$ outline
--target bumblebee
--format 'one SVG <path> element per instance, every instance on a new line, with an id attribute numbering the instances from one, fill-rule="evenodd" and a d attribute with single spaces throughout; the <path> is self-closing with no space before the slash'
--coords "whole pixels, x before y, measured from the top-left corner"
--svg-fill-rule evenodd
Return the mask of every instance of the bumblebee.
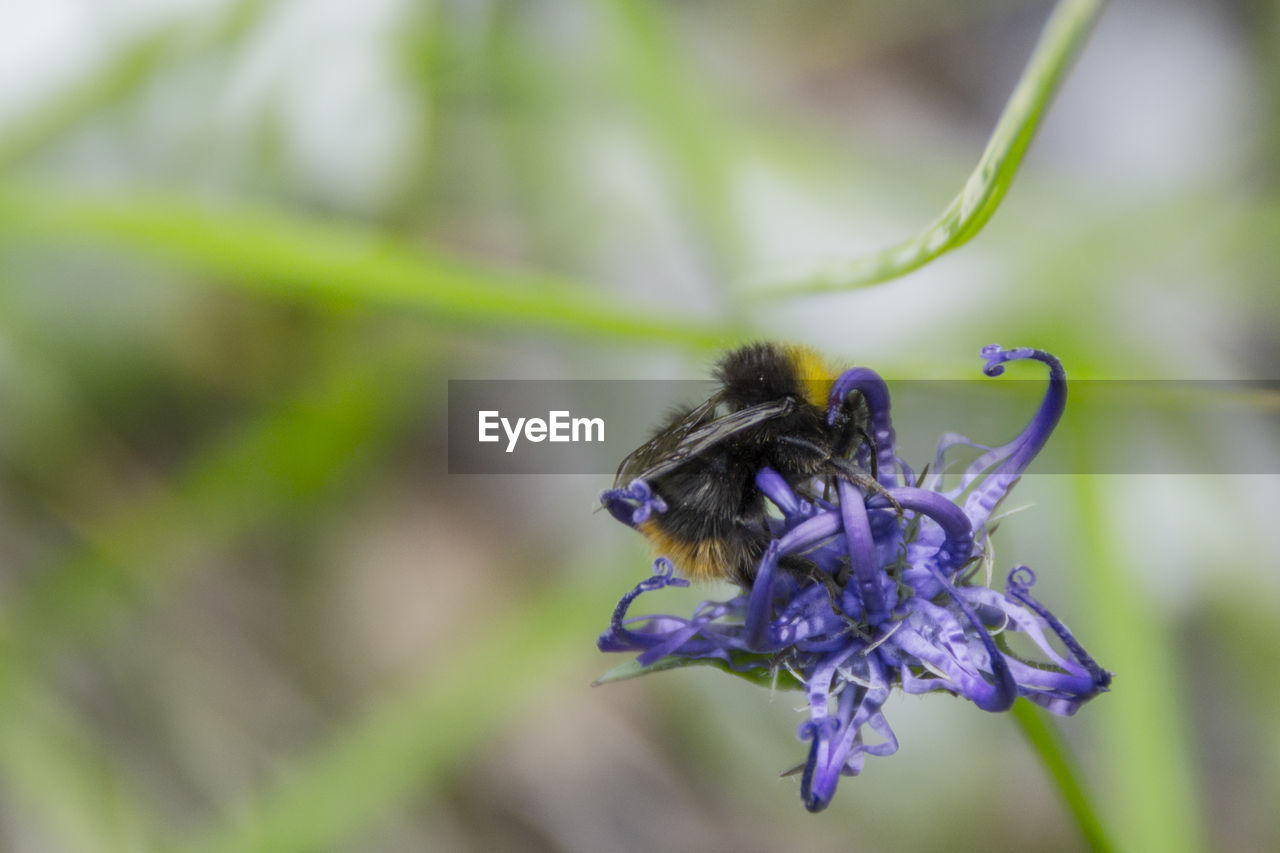
<path id="1" fill-rule="evenodd" d="M 613 490 L 601 496 L 613 516 L 631 525 L 631 508 L 625 487 L 637 478 L 644 481 L 667 508 L 634 525 L 684 576 L 694 580 L 727 580 L 749 585 L 774 534 L 770 529 L 765 497 L 754 482 L 757 472 L 767 465 L 779 473 L 795 491 L 810 498 L 831 488 L 835 477 L 843 477 L 865 488 L 879 490 L 874 477 L 853 460 L 875 457 L 867 434 L 865 406 L 856 394 L 844 400 L 833 424 L 828 424 L 827 407 L 832 375 L 813 351 L 803 347 L 756 342 L 725 354 L 713 372 L 720 389 L 701 405 L 675 410 L 651 439 L 627 456 L 619 465 Z M 812 573 L 813 564 L 799 556 L 784 556 L 778 566 L 793 573 Z"/>

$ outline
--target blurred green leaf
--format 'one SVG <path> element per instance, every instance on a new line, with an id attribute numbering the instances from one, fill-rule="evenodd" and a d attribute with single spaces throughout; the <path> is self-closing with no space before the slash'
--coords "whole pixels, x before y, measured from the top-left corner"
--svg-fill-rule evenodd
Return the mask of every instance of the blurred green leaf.
<path id="1" fill-rule="evenodd" d="M 102 750 L 100 741 L 85 732 L 80 723 L 52 696 L 29 681 L 0 678 L 0 764 L 3 768 L 6 793 L 13 792 L 27 813 L 34 815 L 62 850 L 89 851 L 136 851 L 157 849 L 158 833 L 153 819 L 121 771 Z"/>
<path id="2" fill-rule="evenodd" d="M 613 295 L 540 273 L 498 269 L 403 244 L 363 226 L 311 219 L 257 207 L 200 204 L 180 198 L 131 194 L 102 198 L 78 197 L 53 190 L 0 190 L 0 228 L 11 234 L 62 242 L 83 239 L 172 260 L 208 274 L 226 277 L 223 283 L 281 296 L 373 304 L 423 312 L 443 320 L 480 325 L 557 331 L 593 338 L 662 342 L 714 349 L 736 335 L 729 329 L 621 306 Z"/>
<path id="3" fill-rule="evenodd" d="M 0 637 L 0 757 L 9 783 L 36 814 L 43 815 L 72 850 L 138 850 L 155 834 L 142 803 L 119 768 L 41 686 L 52 652 L 100 631 L 104 622 L 121 618 L 157 587 L 189 568 L 192 543 L 215 545 L 249 528 L 304 511 L 368 464 L 410 410 L 420 409 L 421 399 L 405 392 L 421 385 L 428 362 L 425 345 L 383 340 L 381 349 L 363 349 L 363 360 L 340 359 L 306 387 L 258 419 L 209 444 L 195 456 L 169 489 L 161 490 L 103 519 L 81 518 L 50 506 L 84 543 L 77 555 L 40 571 L 32 582 L 4 603 Z M 23 474 L 38 489 L 42 472 L 24 469 Z M 8 460 L 18 468 L 24 460 Z"/>
<path id="4" fill-rule="evenodd" d="M 758 296 L 779 297 L 816 292 L 846 290 L 875 284 L 905 275 L 968 241 L 980 231 L 998 207 L 1013 180 L 1025 152 L 1050 101 L 1104 6 L 1103 0 L 1060 0 L 1044 29 L 1025 70 L 1009 100 L 978 163 L 962 189 L 936 221 L 918 235 L 880 252 L 823 268 L 798 281 L 769 283 L 758 291 Z"/>
<path id="5" fill-rule="evenodd" d="M 176 477 L 172 487 L 155 492 L 102 518 L 80 518 L 59 507 L 50 507 L 84 543 L 82 550 L 60 564 L 43 569 L 21 595 L 6 602 L 0 658 L 14 654 L 17 643 L 28 663 L 34 651 L 51 647 L 90 630 L 140 592 L 170 578 L 190 561 L 178 558 L 195 541 L 216 544 L 253 525 L 287 514 L 301 512 L 362 469 L 421 400 L 405 392 L 421 383 L 426 364 L 418 350 L 380 358 L 366 350 L 364 361 L 343 360 L 307 387 L 255 420 L 207 444 Z M 41 472 L 27 472 L 37 484 Z"/>
<path id="6" fill-rule="evenodd" d="M 27 114 L 9 123 L 0 137 L 0 171 L 45 147 L 89 113 L 132 92 L 151 77 L 170 55 L 176 32 L 173 27 L 166 27 L 157 32 L 148 33 L 125 47 L 112 59 L 61 94 L 42 101 Z"/>
<path id="7" fill-rule="evenodd" d="M 380 702 L 337 731 L 329 742 L 284 768 L 271 788 L 251 795 L 227 822 L 183 849 L 213 853 L 264 851 L 280 853 L 335 849 L 414 792 L 434 784 L 472 750 L 481 749 L 484 739 L 519 715 L 531 713 L 542 694 L 558 681 L 547 677 L 590 652 L 592 638 L 607 610 L 600 605 L 609 598 L 602 585 L 575 584 L 551 589 L 502 612 L 486 614 L 485 627 L 454 647 L 458 650 L 401 693 Z"/>
<path id="8" fill-rule="evenodd" d="M 632 102 L 638 106 L 643 119 L 642 130 L 648 133 L 664 155 L 675 197 L 682 199 L 691 214 L 691 223 L 705 238 L 694 242 L 707 245 L 719 276 L 737 275 L 734 265 L 740 261 L 742 234 L 735 215 L 732 171 L 741 149 L 731 129 L 721 118 L 715 98 L 704 90 L 701 79 L 675 39 L 662 8 L 646 0 L 594 0 L 609 22 L 610 56 Z"/>
<path id="9" fill-rule="evenodd" d="M 170 64 L 174 56 L 181 54 L 189 58 L 201 49 L 223 45 L 252 30 L 252 25 L 275 0 L 237 0 L 219 11 L 209 20 L 198 20 L 195 27 L 187 21 L 166 25 L 137 37 L 117 50 L 112 56 L 64 90 L 41 101 L 27 113 L 7 122 L 0 136 L 0 171 L 41 150 L 84 118 L 133 94 Z"/>

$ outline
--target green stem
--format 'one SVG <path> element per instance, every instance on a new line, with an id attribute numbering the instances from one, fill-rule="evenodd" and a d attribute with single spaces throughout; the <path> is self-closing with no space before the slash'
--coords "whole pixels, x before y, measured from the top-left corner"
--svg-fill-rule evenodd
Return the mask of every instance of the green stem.
<path id="1" fill-rule="evenodd" d="M 964 243 L 978 233 L 994 213 L 1008 189 L 1053 94 L 1057 91 L 1072 61 L 1101 12 L 1105 0 L 1060 0 L 1045 26 L 1030 59 L 997 124 L 978 163 L 961 190 L 941 215 L 921 233 L 887 249 L 817 270 L 803 280 L 772 283 L 759 290 L 761 296 L 785 296 L 803 293 L 844 290 L 875 284 L 905 275 Z"/>
<path id="2" fill-rule="evenodd" d="M 1189 718 L 1188 685 L 1190 681 L 1179 652 L 1186 642 L 1160 608 L 1152 605 L 1151 585 L 1136 574 L 1119 528 L 1130 520 L 1116 518 L 1117 497 L 1122 487 L 1118 478 L 1079 474 L 1070 478 L 1077 518 L 1066 520 L 1078 543 L 1079 581 L 1094 601 L 1106 604 L 1085 610 L 1074 620 L 1079 630 L 1090 637 L 1090 647 L 1117 676 L 1104 712 L 1094 718 L 1099 746 L 1100 781 L 1112 827 L 1124 850 L 1158 850 L 1162 853 L 1189 853 L 1205 849 L 1202 808 L 1206 800 L 1199 790 L 1200 773 L 1194 754 L 1204 741 Z M 1083 460 L 1107 439 L 1102 430 L 1105 412 L 1085 398 L 1075 409 L 1078 428 L 1064 435 L 1075 461 L 1075 470 L 1085 470 Z"/>
<path id="3" fill-rule="evenodd" d="M 1078 770 L 1059 733 L 1045 714 L 1025 699 L 1018 699 L 1012 710 L 1012 715 L 1033 748 L 1039 755 L 1090 848 L 1095 851 L 1109 853 L 1118 849 L 1105 832 L 1100 818 L 1086 792 Z"/>

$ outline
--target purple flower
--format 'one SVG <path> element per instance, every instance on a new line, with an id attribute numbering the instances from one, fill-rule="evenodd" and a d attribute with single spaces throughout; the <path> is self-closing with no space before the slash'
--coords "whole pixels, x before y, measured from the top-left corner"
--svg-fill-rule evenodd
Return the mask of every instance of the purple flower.
<path id="1" fill-rule="evenodd" d="M 646 592 L 689 583 L 674 576 L 671 562 L 659 557 L 651 575 L 620 600 L 607 631 L 597 641 L 601 651 L 640 653 L 626 673 L 705 663 L 766 683 L 805 690 L 809 715 L 798 736 L 810 744 L 801 779 L 801 796 L 810 812 L 827 807 L 842 776 L 860 774 L 866 755 L 892 755 L 898 742 L 881 709 L 895 685 L 908 693 L 942 691 L 966 698 L 985 711 L 1004 711 L 1021 695 L 1056 714 L 1067 715 L 1108 687 L 1110 676 L 1083 649 L 1066 627 L 1029 593 L 1036 575 L 1023 565 L 1010 570 L 1002 592 L 972 581 L 990 567 L 988 528 L 994 510 L 1045 443 L 1062 414 L 1066 397 L 1065 374 L 1057 358 L 1036 349 L 983 348 L 987 376 L 1000 375 L 1005 361 L 1033 359 L 1049 366 L 1049 386 L 1039 409 L 1019 436 L 1004 446 L 986 449 L 952 433 L 942 437 L 932 473 L 918 480 L 896 454 L 888 391 L 882 378 L 867 368 L 849 369 L 833 383 L 827 412 L 833 423 L 846 396 L 857 391 L 866 403 L 880 490 L 866 490 L 841 479 L 831 500 L 805 500 L 776 472 L 765 467 L 756 475 L 756 485 L 778 509 L 772 539 L 750 587 L 726 602 L 702 602 L 690 617 L 662 615 L 627 617 L 633 602 Z M 643 481 L 606 494 L 606 504 L 618 520 L 634 525 L 667 508 Z M 949 452 L 960 445 L 984 451 L 949 489 L 942 488 Z M 780 557 L 800 553 L 837 583 L 822 582 L 777 569 Z M 1020 633 L 1041 655 L 1029 661 L 1009 651 L 1003 637 Z M 858 463 L 871 470 L 870 452 L 864 445 Z"/>

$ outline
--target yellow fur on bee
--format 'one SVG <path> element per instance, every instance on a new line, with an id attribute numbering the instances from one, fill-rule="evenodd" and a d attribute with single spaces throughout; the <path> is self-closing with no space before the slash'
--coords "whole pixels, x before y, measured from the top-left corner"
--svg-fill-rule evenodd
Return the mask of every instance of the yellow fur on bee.
<path id="1" fill-rule="evenodd" d="M 723 539 L 706 539 L 698 541 L 685 541 L 674 538 L 651 519 L 640 524 L 636 528 L 653 544 L 658 555 L 668 557 L 683 576 L 696 581 L 721 580 L 728 578 L 734 562 L 728 544 Z"/>
<path id="2" fill-rule="evenodd" d="M 805 392 L 806 400 L 824 411 L 827 404 L 827 397 L 832 381 L 832 372 L 816 351 L 803 345 L 787 345 L 784 349 L 794 365 Z"/>

